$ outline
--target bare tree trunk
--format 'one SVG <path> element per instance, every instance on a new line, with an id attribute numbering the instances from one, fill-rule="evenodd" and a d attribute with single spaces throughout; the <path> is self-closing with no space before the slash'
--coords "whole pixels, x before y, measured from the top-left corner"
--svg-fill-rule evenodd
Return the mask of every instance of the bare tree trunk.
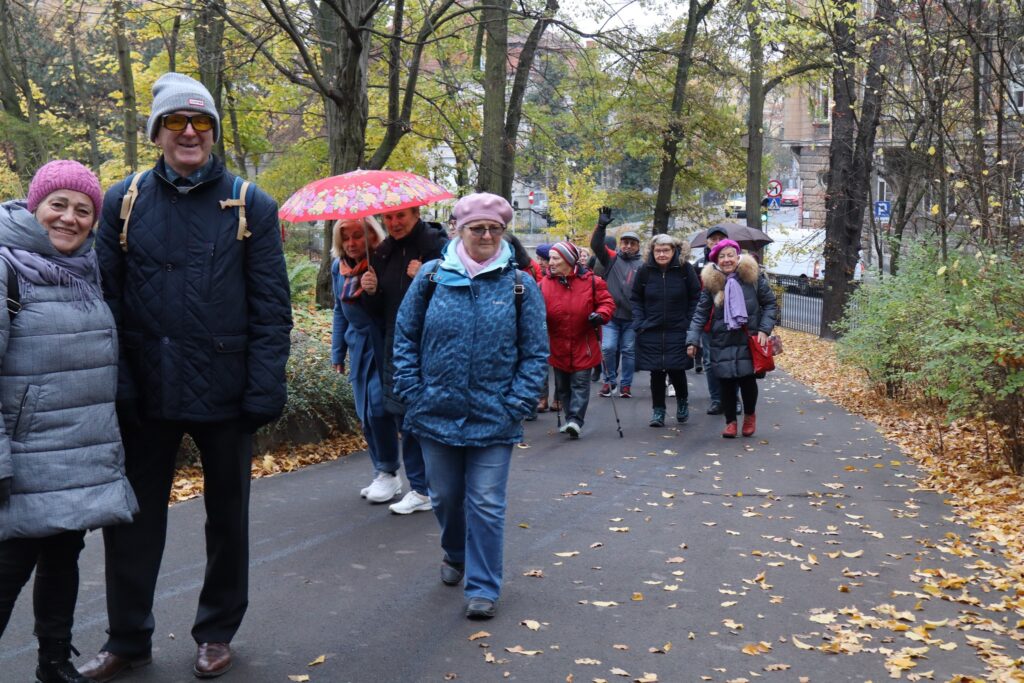
<path id="1" fill-rule="evenodd" d="M 482 18 L 486 34 L 484 82 L 483 125 L 477 184 L 478 190 L 498 194 L 502 193 L 502 156 L 505 150 L 506 91 L 508 68 L 508 19 L 510 0 L 490 0 L 484 7 Z"/>
<path id="2" fill-rule="evenodd" d="M 689 0 L 689 7 L 684 35 L 677 53 L 677 61 L 673 97 L 668 128 L 665 132 L 662 147 L 662 164 L 659 176 L 653 220 L 652 234 L 666 233 L 668 229 L 669 219 L 674 210 L 672 199 L 676 177 L 683 164 L 677 157 L 679 145 L 683 138 L 684 131 L 682 115 L 692 58 L 692 54 L 698 27 L 717 0 L 705 0 L 704 4 L 696 0 Z"/>
<path id="3" fill-rule="evenodd" d="M 115 49 L 117 54 L 123 99 L 124 145 L 124 157 L 126 166 L 133 172 L 138 169 L 138 126 L 135 88 L 130 49 L 126 34 L 126 26 L 125 15 L 127 8 L 126 0 L 112 0 L 111 13 Z"/>
<path id="4" fill-rule="evenodd" d="M 172 26 L 170 36 L 165 39 L 165 45 L 168 56 L 168 72 L 177 72 L 176 63 L 177 50 L 181 24 L 181 15 L 180 13 L 175 16 Z"/>
<path id="5" fill-rule="evenodd" d="M 515 171 L 517 139 L 522 116 L 522 107 L 532 68 L 540 42 L 546 29 L 559 8 L 558 0 L 547 0 L 543 16 L 538 18 L 526 40 L 519 55 L 513 84 L 509 98 L 503 137 L 504 150 L 501 159 L 501 196 L 511 201 Z"/>
<path id="6" fill-rule="evenodd" d="M 79 114 L 86 126 L 86 134 L 89 145 L 89 163 L 93 170 L 99 172 L 101 161 L 97 132 L 99 128 L 99 122 L 95 107 L 90 105 L 88 93 L 85 85 L 81 67 L 81 55 L 79 49 L 79 40 L 75 33 L 76 25 L 81 26 L 81 14 L 77 17 L 68 12 L 66 29 L 72 65 L 72 73 Z"/>
<path id="7" fill-rule="evenodd" d="M 764 192 L 762 181 L 762 166 L 764 141 L 763 120 L 763 112 L 765 99 L 764 82 L 764 55 L 762 39 L 759 32 L 760 22 L 760 9 L 754 6 L 753 0 L 747 0 L 745 11 L 748 29 L 749 51 L 749 89 L 747 127 L 748 143 L 745 193 L 746 197 L 746 224 L 752 228 L 762 229 L 761 220 L 760 202 Z"/>
<path id="8" fill-rule="evenodd" d="M 866 74 L 859 117 L 855 116 L 854 103 L 858 92 L 855 74 L 857 66 L 851 59 L 856 53 L 857 39 L 850 25 L 856 16 L 857 4 L 849 4 L 848 15 L 839 17 L 833 27 L 833 51 L 837 60 L 833 75 L 833 84 L 835 105 L 832 114 L 832 139 L 830 145 L 830 170 L 826 204 L 825 239 L 824 254 L 825 266 L 821 337 L 832 339 L 836 337 L 835 325 L 843 314 L 857 262 L 873 164 L 875 137 L 880 116 L 884 84 L 881 66 L 890 60 L 891 42 L 883 35 L 873 42 L 865 68 Z M 873 30 L 880 31 L 891 25 L 895 15 L 894 0 L 878 0 Z"/>
<path id="9" fill-rule="evenodd" d="M 226 108 L 228 116 L 229 125 L 232 132 L 233 153 L 235 158 L 235 165 L 243 175 L 248 175 L 247 160 L 245 152 L 239 132 L 238 119 L 236 109 L 236 103 L 232 87 L 230 81 L 225 79 L 223 83 L 227 103 Z"/>
<path id="10" fill-rule="evenodd" d="M 224 62 L 223 42 L 225 29 L 223 15 L 225 9 L 224 0 L 205 0 L 199 5 L 194 32 L 196 50 L 200 79 L 214 98 L 214 105 L 218 112 L 222 111 L 222 101 Z M 215 145 L 214 151 L 222 160 L 226 157 L 223 130 Z"/>

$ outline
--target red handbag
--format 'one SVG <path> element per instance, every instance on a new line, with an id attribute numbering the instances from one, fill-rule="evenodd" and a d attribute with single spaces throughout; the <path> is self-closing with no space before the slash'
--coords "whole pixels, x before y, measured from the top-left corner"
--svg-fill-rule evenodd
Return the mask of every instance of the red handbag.
<path id="1" fill-rule="evenodd" d="M 775 365 L 773 355 L 773 344 L 769 341 L 768 345 L 764 347 L 759 343 L 757 334 L 750 334 L 745 325 L 744 330 L 747 335 L 748 346 L 752 359 L 755 377 L 763 377 L 766 373 L 775 369 Z"/>

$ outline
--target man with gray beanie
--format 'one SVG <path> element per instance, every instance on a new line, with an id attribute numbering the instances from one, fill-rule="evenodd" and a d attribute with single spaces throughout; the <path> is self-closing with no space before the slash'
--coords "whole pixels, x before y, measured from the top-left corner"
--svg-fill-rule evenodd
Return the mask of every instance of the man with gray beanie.
<path id="1" fill-rule="evenodd" d="M 632 317 L 631 295 L 636 275 L 643 263 L 640 253 L 640 237 L 635 231 L 624 232 L 619 238 L 619 247 L 617 251 L 606 246 L 606 230 L 612 219 L 612 210 L 608 207 L 601 207 L 596 227 L 591 238 L 591 248 L 604 270 L 604 278 L 616 304 L 613 319 L 602 329 L 602 353 L 604 360 L 605 377 L 599 395 L 610 398 L 616 387 L 617 378 L 620 382 L 620 398 L 631 398 L 631 387 L 635 365 L 635 345 L 636 333 Z M 621 356 L 621 378 L 617 375 Z"/>
<path id="2" fill-rule="evenodd" d="M 189 433 L 199 450 L 204 473 L 207 563 L 192 635 L 199 647 L 192 671 L 196 677 L 211 678 L 225 673 L 233 665 L 230 645 L 248 605 L 248 526 L 252 433 L 280 416 L 286 401 L 285 367 L 290 347 L 291 311 L 288 281 L 275 203 L 267 194 L 232 174 L 210 151 L 221 133 L 220 117 L 210 93 L 200 82 L 181 74 L 167 73 L 156 80 L 147 132 L 162 153 L 155 166 L 114 185 L 106 194 L 97 239 L 104 293 L 118 323 L 121 350 L 117 407 L 126 455 L 126 471 L 141 508 L 132 523 L 104 529 L 109 637 L 98 655 L 84 665 L 80 673 L 100 683 L 151 662 L 154 593 L 166 537 L 167 509 L 177 453 L 184 435 Z"/>

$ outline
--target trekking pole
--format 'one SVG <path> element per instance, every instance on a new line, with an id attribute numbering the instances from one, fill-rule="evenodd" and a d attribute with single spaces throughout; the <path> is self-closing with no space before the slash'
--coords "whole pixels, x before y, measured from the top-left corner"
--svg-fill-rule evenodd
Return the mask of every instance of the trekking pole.
<path id="1" fill-rule="evenodd" d="M 615 392 L 612 390 L 611 397 L 611 403 L 617 427 L 617 431 L 620 438 L 624 438 L 624 436 L 617 410 L 615 399 Z M 600 354 L 602 372 L 605 378 L 609 377 L 603 353 Z M 599 329 L 595 329 L 595 334 L 600 349 L 601 341 L 601 337 Z"/>

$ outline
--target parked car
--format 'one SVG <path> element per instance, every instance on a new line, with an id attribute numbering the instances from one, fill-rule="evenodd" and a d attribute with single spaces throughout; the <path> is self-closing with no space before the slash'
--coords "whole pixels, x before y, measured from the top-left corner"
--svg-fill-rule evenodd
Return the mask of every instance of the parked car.
<path id="1" fill-rule="evenodd" d="M 824 272 L 824 246 L 825 234 L 823 229 L 805 229 L 792 228 L 781 230 L 772 234 L 773 242 L 766 247 L 765 263 L 767 272 L 790 292 L 808 296 L 822 296 Z M 855 282 L 861 280 L 863 273 L 863 263 L 858 261 L 853 278 Z"/>
<path id="2" fill-rule="evenodd" d="M 796 188 L 790 188 L 783 191 L 781 195 L 781 200 L 780 202 L 782 206 L 799 206 L 802 200 L 802 193 L 800 189 Z"/>
<path id="3" fill-rule="evenodd" d="M 746 218 L 746 198 L 744 193 L 740 192 L 731 192 L 725 204 L 724 209 L 725 217 L 729 217 Z"/>

